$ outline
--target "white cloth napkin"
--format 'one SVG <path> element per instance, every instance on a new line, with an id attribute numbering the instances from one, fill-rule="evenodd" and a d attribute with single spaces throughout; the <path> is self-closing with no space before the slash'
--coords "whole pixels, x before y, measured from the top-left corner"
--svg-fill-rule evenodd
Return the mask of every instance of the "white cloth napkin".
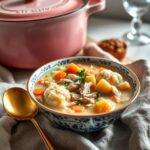
<path id="1" fill-rule="evenodd" d="M 128 65 L 138 76 L 142 84 L 142 89 L 141 93 L 137 99 L 127 110 L 116 123 L 111 125 L 104 129 L 94 133 L 84 133 L 80 134 L 68 130 L 60 129 L 51 126 L 48 120 L 40 112 L 36 118 L 48 138 L 53 144 L 56 150 L 117 150 L 150 150 L 150 89 L 150 84 L 149 67 L 147 63 L 143 59 Z M 42 141 L 34 127 L 29 121 L 17 121 L 11 118 L 4 113 L 2 103 L 2 97 L 5 90 L 9 88 L 14 86 L 25 87 L 25 85 L 16 84 L 12 75 L 8 70 L 1 66 L 0 67 L 0 127 L 0 150 L 46 150 L 45 146 Z"/>

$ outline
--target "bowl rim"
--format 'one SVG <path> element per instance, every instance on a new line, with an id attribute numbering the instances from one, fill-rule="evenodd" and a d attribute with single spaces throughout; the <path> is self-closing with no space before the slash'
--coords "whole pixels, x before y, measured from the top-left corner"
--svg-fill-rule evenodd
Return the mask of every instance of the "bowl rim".
<path id="1" fill-rule="evenodd" d="M 44 109 L 44 110 L 57 115 L 69 117 L 74 118 L 91 118 L 103 116 L 110 115 L 113 113 L 116 113 L 120 111 L 125 109 L 135 101 L 138 96 L 140 92 L 141 86 L 139 79 L 135 73 L 128 67 L 120 63 L 110 60 L 103 58 L 91 56 L 76 56 L 74 57 L 68 57 L 51 61 L 39 67 L 32 73 L 27 81 L 26 87 L 27 89 L 27 91 L 32 99 L 39 107 L 40 108 Z M 135 94 L 130 98 L 128 103 L 123 105 L 122 107 L 115 109 L 109 112 L 104 113 L 100 113 L 84 115 L 80 114 L 81 115 L 75 114 L 63 113 L 59 111 L 57 111 L 46 106 L 37 100 L 36 98 L 32 97 L 32 96 L 29 90 L 29 83 L 31 80 L 33 75 L 39 70 L 43 67 L 48 65 L 49 64 L 69 59 L 69 60 L 74 59 L 82 59 L 80 58 L 84 58 L 97 59 L 102 60 L 110 62 L 112 62 L 123 67 L 127 70 L 133 75 L 135 80 L 136 80 L 137 85 L 137 89 Z"/>

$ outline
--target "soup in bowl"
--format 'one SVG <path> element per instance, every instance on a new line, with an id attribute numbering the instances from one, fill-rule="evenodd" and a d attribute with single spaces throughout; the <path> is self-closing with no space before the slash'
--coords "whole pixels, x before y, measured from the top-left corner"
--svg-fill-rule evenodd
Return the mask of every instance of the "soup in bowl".
<path id="1" fill-rule="evenodd" d="M 119 118 L 122 112 L 135 100 L 139 93 L 140 87 L 139 81 L 137 77 L 131 70 L 124 66 L 115 62 L 104 59 L 93 57 L 85 57 L 81 57 L 65 58 L 66 59 L 57 60 L 49 63 L 36 70 L 31 76 L 28 82 L 27 87 L 29 93 L 33 100 L 38 104 L 42 111 L 47 117 L 53 125 L 70 129 L 75 131 L 82 132 L 91 132 L 96 131 L 107 126 L 112 123 Z"/>

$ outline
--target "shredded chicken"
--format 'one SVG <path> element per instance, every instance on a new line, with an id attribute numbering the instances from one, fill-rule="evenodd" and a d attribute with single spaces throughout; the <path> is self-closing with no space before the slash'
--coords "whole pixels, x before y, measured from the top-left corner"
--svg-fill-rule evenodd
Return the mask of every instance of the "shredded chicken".
<path id="1" fill-rule="evenodd" d="M 62 84 L 67 82 L 68 83 L 72 83 L 74 82 L 70 79 L 62 79 L 57 83 L 62 83 Z"/>
<path id="2" fill-rule="evenodd" d="M 85 96 L 72 92 L 71 95 L 71 101 L 74 102 L 79 102 L 81 104 L 85 105 L 90 104 L 94 104 L 95 102 L 95 98 L 97 95 L 95 91 L 95 93 L 91 93 Z"/>
<path id="3" fill-rule="evenodd" d="M 115 94 L 115 95 L 120 97 L 121 96 L 121 92 L 114 86 L 112 86 L 112 93 Z"/>
<path id="4" fill-rule="evenodd" d="M 71 84 L 67 87 L 68 90 L 72 92 L 78 90 L 79 89 L 79 85 L 73 83 Z"/>
<path id="5" fill-rule="evenodd" d="M 94 93 L 91 93 L 84 95 L 85 97 L 92 98 L 96 98 L 97 96 L 97 92 L 92 92 Z"/>
<path id="6" fill-rule="evenodd" d="M 80 89 L 80 91 L 81 95 L 86 96 L 86 94 L 92 93 L 91 92 L 91 86 L 94 85 L 90 82 L 85 82 L 85 83 Z"/>
<path id="7" fill-rule="evenodd" d="M 76 82 L 80 77 L 74 74 L 68 74 L 68 78 L 73 81 Z"/>
<path id="8" fill-rule="evenodd" d="M 89 107 L 93 107 L 93 104 L 87 104 L 84 106 Z"/>
<path id="9" fill-rule="evenodd" d="M 82 104 L 86 105 L 87 104 L 94 104 L 95 102 L 96 101 L 92 98 L 84 97 L 82 100 Z"/>
<path id="10" fill-rule="evenodd" d="M 75 101 L 80 99 L 80 95 L 76 93 L 72 92 L 71 93 L 71 101 Z"/>

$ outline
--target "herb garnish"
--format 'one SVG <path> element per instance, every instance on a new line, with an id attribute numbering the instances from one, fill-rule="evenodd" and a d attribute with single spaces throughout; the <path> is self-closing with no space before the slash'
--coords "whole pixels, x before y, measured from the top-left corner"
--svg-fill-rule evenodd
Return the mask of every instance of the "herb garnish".
<path id="1" fill-rule="evenodd" d="M 76 73 L 76 75 L 81 76 L 79 77 L 85 76 L 85 69 L 82 69 L 82 70 Z"/>
<path id="2" fill-rule="evenodd" d="M 76 73 L 76 76 L 77 74 L 80 78 L 76 81 L 76 84 L 80 84 L 78 85 L 83 84 L 84 84 L 86 80 L 85 71 L 85 69 L 82 69 L 82 70 Z"/>

